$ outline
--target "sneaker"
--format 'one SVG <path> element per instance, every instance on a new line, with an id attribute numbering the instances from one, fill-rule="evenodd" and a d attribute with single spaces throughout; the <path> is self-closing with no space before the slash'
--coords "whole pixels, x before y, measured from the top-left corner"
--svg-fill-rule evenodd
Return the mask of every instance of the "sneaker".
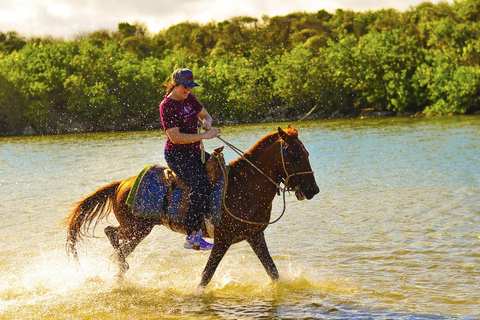
<path id="1" fill-rule="evenodd" d="M 213 244 L 209 243 L 203 239 L 201 235 L 201 231 L 200 231 L 195 234 L 186 237 L 184 245 L 184 248 L 188 249 L 201 250 L 210 250 L 213 248 Z"/>
<path id="2" fill-rule="evenodd" d="M 211 250 L 213 247 L 215 245 L 204 240 L 204 238 L 200 237 L 200 250 Z"/>

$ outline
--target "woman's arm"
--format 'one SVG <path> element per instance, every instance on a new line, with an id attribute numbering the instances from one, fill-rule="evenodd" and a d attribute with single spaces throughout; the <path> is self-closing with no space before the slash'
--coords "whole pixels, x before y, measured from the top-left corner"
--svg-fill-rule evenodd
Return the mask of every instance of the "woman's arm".
<path id="1" fill-rule="evenodd" d="M 206 126 L 206 130 L 208 130 L 212 128 L 211 123 L 212 125 L 212 119 L 211 117 L 205 108 L 203 108 L 198 115 L 199 120 L 203 122 Z"/>
<path id="2" fill-rule="evenodd" d="M 165 131 L 169 138 L 172 143 L 177 144 L 186 144 L 196 142 L 205 139 L 211 139 L 219 136 L 220 130 L 218 129 L 211 129 L 207 131 L 200 133 L 196 134 L 192 134 L 184 133 L 180 132 L 178 127 L 174 127 L 168 129 Z"/>

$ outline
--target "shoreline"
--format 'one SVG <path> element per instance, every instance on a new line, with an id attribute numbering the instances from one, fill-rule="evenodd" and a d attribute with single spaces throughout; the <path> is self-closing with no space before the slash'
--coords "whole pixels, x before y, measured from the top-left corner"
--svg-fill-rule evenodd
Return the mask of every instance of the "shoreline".
<path id="1" fill-rule="evenodd" d="M 258 121 L 248 121 L 242 122 L 234 120 L 228 120 L 222 119 L 213 122 L 217 126 L 227 126 L 244 124 L 263 123 L 272 123 L 294 121 L 296 122 L 314 120 L 354 119 L 394 118 L 396 117 L 411 118 L 434 117 L 473 115 L 480 116 L 480 111 L 477 111 L 472 114 L 459 114 L 437 115 L 426 115 L 419 112 L 415 113 L 407 112 L 377 111 L 373 110 L 364 110 L 359 113 L 354 113 L 344 114 L 337 110 L 328 116 L 323 112 L 311 112 L 313 109 L 309 112 L 300 114 L 296 116 L 288 116 L 284 113 L 271 114 L 272 112 L 266 113 L 262 119 Z M 22 137 L 33 136 L 58 135 L 110 132 L 112 133 L 119 132 L 163 130 L 160 121 L 155 122 L 142 127 L 120 130 L 109 129 L 101 130 L 86 130 L 81 124 L 73 124 L 69 127 L 64 124 L 59 125 L 59 127 L 45 134 L 37 133 L 32 126 L 26 127 L 21 134 L 1 135 L 0 137 Z"/>

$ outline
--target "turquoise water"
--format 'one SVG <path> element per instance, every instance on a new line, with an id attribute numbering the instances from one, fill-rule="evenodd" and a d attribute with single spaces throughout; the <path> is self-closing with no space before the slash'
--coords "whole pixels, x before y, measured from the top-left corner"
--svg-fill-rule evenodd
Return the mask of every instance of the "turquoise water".
<path id="1" fill-rule="evenodd" d="M 80 266 L 68 259 L 64 250 L 66 231 L 58 226 L 73 204 L 104 184 L 136 175 L 146 164 L 163 162 L 164 132 L 151 132 L 10 138 L 0 138 L 0 319 L 382 319 L 472 319 L 480 317 L 480 201 L 480 118 L 472 116 L 459 117 L 370 119 L 317 121 L 293 123 L 310 153 L 310 158 L 321 192 L 311 201 L 297 201 L 294 195 L 287 196 L 287 210 L 283 219 L 266 229 L 266 239 L 282 278 L 279 283 L 271 283 L 263 268 L 246 243 L 234 245 L 224 258 L 206 291 L 202 295 L 195 290 L 209 254 L 183 250 L 183 236 L 158 226 L 129 258 L 130 268 L 124 283 L 117 283 L 111 258 L 112 250 L 103 232 L 104 225 L 116 223 L 113 216 L 97 229 L 98 238 L 87 239 L 80 247 Z M 222 128 L 222 137 L 245 151 L 265 134 L 287 124 L 257 124 Z M 274 201 L 274 217 L 282 211 L 282 203 L 280 197 Z M 208 150 L 221 145 L 221 141 L 211 139 L 205 143 Z M 225 149 L 225 159 L 230 160 L 237 158 L 233 151 Z"/>

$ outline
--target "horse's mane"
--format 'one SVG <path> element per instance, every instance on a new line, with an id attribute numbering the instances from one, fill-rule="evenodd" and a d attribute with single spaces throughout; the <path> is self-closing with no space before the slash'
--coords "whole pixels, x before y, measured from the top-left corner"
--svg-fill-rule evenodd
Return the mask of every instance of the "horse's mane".
<path id="1" fill-rule="evenodd" d="M 246 153 L 245 151 L 244 157 L 250 160 L 260 157 L 271 145 L 280 139 L 278 132 L 279 131 L 275 131 L 266 135 L 255 143 Z M 290 136 L 298 137 L 298 131 L 294 128 L 288 125 L 287 129 L 282 130 Z M 230 166 L 234 166 L 243 159 L 240 157 L 235 160 L 230 162 Z"/>

